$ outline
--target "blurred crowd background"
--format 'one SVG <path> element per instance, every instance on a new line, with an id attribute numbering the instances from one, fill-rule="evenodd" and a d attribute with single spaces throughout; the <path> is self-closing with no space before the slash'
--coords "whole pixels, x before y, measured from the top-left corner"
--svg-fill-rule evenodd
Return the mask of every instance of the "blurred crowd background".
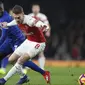
<path id="1" fill-rule="evenodd" d="M 45 16 L 47 16 L 51 26 L 51 35 L 48 39 L 47 37 L 47 45 L 45 50 L 45 54 L 47 58 L 49 58 L 59 60 L 84 60 L 85 58 L 85 1 L 83 0 L 1 0 L 4 2 L 5 8 L 8 12 L 15 4 L 21 5 L 24 9 L 25 13 L 28 14 L 31 12 L 31 5 L 34 3 L 39 4 L 41 8 L 41 12 L 45 14 L 47 15 Z"/>

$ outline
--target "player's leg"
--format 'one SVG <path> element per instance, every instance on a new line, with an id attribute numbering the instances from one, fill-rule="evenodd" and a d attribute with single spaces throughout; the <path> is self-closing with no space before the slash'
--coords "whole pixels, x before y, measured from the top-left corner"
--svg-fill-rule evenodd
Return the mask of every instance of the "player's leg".
<path id="1" fill-rule="evenodd" d="M 41 52 L 44 51 L 45 45 L 45 43 L 39 43 L 33 42 L 26 40 L 21 47 L 21 48 L 16 50 L 15 53 L 19 55 L 21 55 L 18 53 L 20 53 L 24 55 L 19 58 L 17 63 L 21 65 L 25 63 L 26 63 L 27 59 L 28 61 L 29 59 L 34 57 Z M 39 69 L 38 68 L 37 73 L 38 71 L 41 72 L 39 71 L 43 72 L 41 73 L 44 77 L 48 84 L 50 81 L 50 73 L 47 71 L 45 71 L 38 67 Z M 28 62 L 27 64 L 24 65 L 27 65 L 28 68 L 29 64 Z M 22 49 L 23 47 L 24 45 L 24 49 Z M 33 69 L 34 70 L 36 71 L 37 70 Z M 46 77 L 47 75 L 47 79 Z M 20 50 L 21 49 L 23 50 Z M 25 49 L 26 49 L 26 50 L 25 51 Z M 25 54 L 23 54 L 23 53 L 24 53 Z M 36 67 L 36 66 L 35 65 L 35 67 Z M 33 68 L 34 68 L 34 67 L 33 66 Z"/>
<path id="2" fill-rule="evenodd" d="M 28 81 L 29 80 L 25 74 L 24 73 L 22 69 L 22 65 L 20 65 L 16 63 L 10 70 L 4 78 L 0 79 L 0 84 L 4 85 L 8 79 L 16 73 L 19 72 L 17 73 L 22 74 L 22 78 L 23 76 L 22 81 L 23 83 Z M 14 59 L 14 57 L 18 57 L 19 59 L 20 56 L 14 53 L 9 57 L 11 57 L 13 57 L 11 58 L 10 59 L 9 61 L 13 58 Z"/>
<path id="3" fill-rule="evenodd" d="M 38 60 L 40 68 L 44 69 L 45 63 L 45 59 L 44 52 L 43 52 L 39 53 L 38 57 L 39 56 Z"/>
<path id="4" fill-rule="evenodd" d="M 20 47 L 18 47 L 18 49 L 13 53 L 12 56 L 19 56 L 19 55 L 23 57 L 21 57 L 18 59 L 18 62 L 15 64 L 15 66 L 8 72 L 8 74 L 4 77 L 6 81 L 7 79 L 9 79 L 9 77 L 11 77 L 13 74 L 17 72 L 21 72 L 22 73 L 22 75 L 26 75 L 21 71 L 22 70 L 22 66 L 26 60 L 27 61 L 28 59 L 30 59 L 31 56 L 36 55 L 41 50 L 36 47 L 34 45 L 31 47 L 32 48 L 32 50 L 31 49 L 29 50 L 29 48 L 32 44 L 31 45 L 29 43 L 27 43 L 27 41 L 22 44 Z M 45 72 L 45 74 L 43 74 L 45 77 L 46 78 L 46 76 L 49 76 L 49 72 Z M 35 52 L 35 49 L 37 49 L 37 52 Z M 42 47 L 42 44 L 41 47 Z M 24 48 L 23 48 L 24 45 Z M 17 54 L 19 54 L 17 55 Z M 31 55 L 29 56 L 29 55 Z M 39 45 L 38 45 L 39 46 Z M 35 47 L 35 48 L 34 47 Z M 41 49 L 42 50 L 42 49 Z M 27 52 L 27 53 L 26 53 Z M 9 76 L 10 75 L 10 76 Z M 49 81 L 49 80 L 48 81 Z"/>
<path id="5" fill-rule="evenodd" d="M 47 76 L 51 76 L 50 75 L 48 71 L 45 71 L 40 68 L 31 61 L 28 62 L 28 59 L 31 57 L 26 53 L 21 57 L 20 57 L 15 65 L 8 73 L 4 78 L 6 80 L 8 80 L 10 75 L 10 77 L 17 72 L 21 73 L 23 77 L 21 78 L 17 84 L 21 84 L 25 82 L 22 81 L 28 81 L 27 76 L 23 73 L 22 68 L 23 63 L 25 66 L 29 67 L 34 70 L 41 73 L 44 77 L 48 84 L 50 80 L 50 79 L 51 78 Z M 11 72 L 11 76 L 10 74 Z M 49 79 L 47 79 L 48 77 Z M 26 61 L 27 61 L 27 62 L 26 63 Z M 37 69 L 39 70 L 36 70 Z"/>
<path id="6" fill-rule="evenodd" d="M 2 68 L 1 70 L 1 66 L 3 58 L 0 58 L 0 74 L 5 74 L 6 73 Z M 4 55 L 3 54 L 3 56 L 4 56 Z"/>
<path id="7" fill-rule="evenodd" d="M 44 50 L 45 46 L 45 44 L 41 44 L 34 42 L 32 42 L 27 40 L 21 45 L 22 46 L 18 48 L 15 52 L 17 54 L 21 56 L 22 56 L 24 51 L 25 55 L 26 55 L 27 52 L 28 57 L 27 55 L 28 60 L 31 58 L 35 56 L 39 53 Z M 36 71 L 41 73 L 42 75 L 43 73 L 41 69 L 40 71 L 40 68 L 36 65 L 31 62 L 33 61 L 29 61 L 24 63 L 24 66 L 30 67 L 32 69 Z M 26 59 L 25 62 L 27 59 L 24 57 L 23 61 L 25 59 Z M 21 58 L 19 59 L 23 60 Z M 24 50 L 23 48 L 24 45 Z M 20 55 L 20 53 L 21 53 L 21 54 Z M 31 56 L 31 57 L 30 58 L 30 56 Z M 29 66 L 27 66 L 27 65 L 28 65 Z"/>
<path id="8" fill-rule="evenodd" d="M 18 68 L 16 67 L 16 63 L 15 66 L 12 67 L 12 68 L 7 74 L 4 78 L 0 79 L 0 85 L 4 85 L 9 78 L 16 73 L 17 73 L 18 69 L 17 71 Z M 14 58 L 15 57 L 21 57 L 16 54 L 12 54 L 10 57 Z M 10 59 L 9 61 L 11 61 L 11 58 Z M 13 56 L 14 57 L 12 57 L 12 56 Z"/>
<path id="9" fill-rule="evenodd" d="M 14 74 L 17 72 L 17 68 L 20 68 L 18 67 L 16 68 L 17 64 L 9 71 L 8 74 L 4 77 L 5 78 L 5 80 L 8 80 Z M 27 66 L 27 64 L 29 64 L 29 67 L 31 67 L 32 69 L 38 69 L 39 71 L 40 69 L 36 68 L 36 65 L 34 64 L 31 61 L 29 63 L 25 63 L 24 66 Z M 18 56 L 17 54 L 12 54 L 9 59 L 10 62 L 12 59 L 14 59 L 15 57 L 18 57 L 19 58 L 20 56 Z M 26 80 L 28 80 L 28 79 L 26 79 L 28 77 L 22 72 L 23 74 L 22 75 L 25 77 Z M 2 80 L 5 83 L 6 81 Z M 42 73 L 42 71 L 41 72 Z M 19 66 L 19 65 L 18 66 Z M 34 66 L 33 65 L 34 65 Z M 38 67 L 38 66 L 37 67 Z"/>
<path id="10" fill-rule="evenodd" d="M 27 41 L 22 45 L 20 49 L 18 49 L 15 51 L 16 54 L 21 55 L 19 53 L 23 54 L 22 53 L 25 53 L 19 58 L 17 63 L 18 65 L 22 65 L 25 64 L 26 66 L 29 67 L 29 63 L 25 62 L 31 58 L 36 56 L 38 53 L 42 52 L 44 49 L 45 48 L 45 43 L 35 43 L 35 42 L 30 42 L 30 41 Z M 37 72 L 39 71 L 39 72 L 41 71 L 42 73 L 41 74 L 43 75 L 48 84 L 50 82 L 50 75 L 49 75 L 50 74 L 48 71 L 45 71 L 38 67 L 39 69 L 37 70 Z M 34 69 L 34 66 L 33 67 L 32 66 L 30 68 L 31 68 L 36 71 L 35 69 L 37 68 Z M 25 46 L 24 49 L 22 49 L 24 45 Z M 21 48 L 22 50 L 20 50 Z M 29 42 L 27 43 L 27 42 Z M 29 48 L 31 48 L 29 49 Z M 25 49 L 27 49 L 25 50 Z M 47 78 L 46 77 L 47 76 Z M 27 44 L 27 45 L 26 45 Z M 36 67 L 36 66 L 35 66 Z M 48 78 L 48 79 L 47 79 Z"/>
<path id="11" fill-rule="evenodd" d="M 25 59 L 24 56 L 18 60 L 18 62 L 15 65 L 14 67 L 12 67 L 12 69 L 8 72 L 8 74 L 4 77 L 4 79 L 0 79 L 1 82 L 0 83 L 3 82 L 4 85 L 7 80 L 13 75 L 18 72 L 22 74 L 23 78 L 20 79 L 20 81 L 18 83 L 22 83 L 22 82 L 24 83 L 24 82 L 27 82 L 28 80 L 27 76 L 23 73 L 23 71 L 22 71 L 22 64 L 21 64 L 23 62 L 25 66 L 28 66 L 30 67 L 33 69 L 37 66 L 37 68 L 43 76 L 49 75 L 49 73 L 47 72 L 38 67 L 37 65 L 34 64 L 34 63 L 32 63 L 32 61 L 29 61 L 29 62 L 27 61 L 27 63 L 26 62 L 25 63 L 23 61 L 25 61 L 26 59 L 28 59 L 28 55 L 26 56 L 26 54 L 25 54 Z M 16 54 L 13 54 L 14 56 L 18 56 Z M 22 61 L 22 62 L 19 64 L 20 61 Z M 23 81 L 25 81 L 23 82 Z M 24 59 L 24 60 L 23 59 Z M 33 66 L 34 65 L 34 66 Z M 35 70 L 36 71 L 36 70 Z"/>
<path id="12" fill-rule="evenodd" d="M 11 48 L 10 47 L 9 40 L 7 38 L 2 45 L 0 47 L 0 62 L 2 62 L 3 58 L 6 58 L 4 57 L 11 53 Z M 0 69 L 0 73 L 3 74 L 7 73 L 2 69 Z M 8 62 L 8 61 L 7 60 L 7 62 Z"/>
<path id="13" fill-rule="evenodd" d="M 22 70 L 22 65 L 24 63 L 24 66 L 30 67 L 31 69 L 35 70 L 35 71 L 40 72 L 41 74 L 45 74 L 45 71 L 44 71 L 31 61 L 27 61 L 27 62 L 25 62 L 27 60 L 30 58 L 28 55 L 28 54 L 24 54 L 24 56 L 21 57 L 14 53 L 11 55 L 11 58 L 13 55 L 14 57 L 20 57 L 20 58 L 18 59 L 18 62 L 15 64 L 15 66 L 8 72 L 8 74 L 4 77 L 5 80 L 8 80 L 12 75 L 15 74 L 16 72 L 19 72 L 19 73 L 22 72 L 22 76 L 24 77 L 24 76 L 26 76 L 23 71 L 20 71 L 20 70 L 18 71 L 18 69 L 21 69 Z M 20 64 L 18 64 L 20 62 Z M 24 62 L 25 62 L 25 63 Z"/>
<path id="14" fill-rule="evenodd" d="M 1 65 L 0 73 L 2 74 L 5 74 L 6 72 L 6 67 L 8 64 L 8 57 L 6 57 L 2 60 Z"/>
<path id="15" fill-rule="evenodd" d="M 29 67 L 25 66 L 25 63 L 23 66 L 23 71 L 26 75 L 27 73 L 27 72 L 31 70 L 30 65 Z M 28 60 L 29 63 L 31 61 L 32 63 L 32 59 Z"/>
<path id="16" fill-rule="evenodd" d="M 45 71 L 37 66 L 37 65 L 32 62 L 33 61 L 25 62 L 31 57 L 26 53 L 25 52 L 24 56 L 20 57 L 18 60 L 17 65 L 19 65 L 19 66 L 23 64 L 26 66 L 31 68 L 32 69 L 42 74 L 47 82 L 48 83 L 50 83 L 50 75 L 49 71 Z M 20 84 L 21 78 L 20 81 L 17 83 Z M 30 64 L 31 64 L 31 65 L 30 66 Z M 37 69 L 38 70 L 36 70 L 36 69 Z M 23 73 L 22 74 L 23 76 Z"/>
<path id="17" fill-rule="evenodd" d="M 9 62 L 8 63 L 8 58 L 10 55 L 10 54 L 4 58 L 1 63 L 1 67 L 0 72 L 2 72 L 4 75 L 6 72 L 6 68 Z"/>
<path id="18" fill-rule="evenodd" d="M 0 61 L 1 63 L 3 59 L 6 54 L 3 54 L 5 53 L 1 51 L 1 47 L 0 50 Z"/>

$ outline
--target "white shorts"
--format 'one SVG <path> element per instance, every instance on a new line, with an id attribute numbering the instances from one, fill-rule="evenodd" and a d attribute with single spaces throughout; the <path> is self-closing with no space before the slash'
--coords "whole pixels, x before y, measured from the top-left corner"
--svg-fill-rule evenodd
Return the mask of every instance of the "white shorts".
<path id="1" fill-rule="evenodd" d="M 45 46 L 45 42 L 41 43 L 37 43 L 37 42 L 30 41 L 27 39 L 13 52 L 15 53 L 20 56 L 20 57 L 26 53 L 28 53 L 28 54 L 30 57 L 31 58 L 35 57 L 36 55 L 43 51 L 44 51 L 46 44 Z"/>

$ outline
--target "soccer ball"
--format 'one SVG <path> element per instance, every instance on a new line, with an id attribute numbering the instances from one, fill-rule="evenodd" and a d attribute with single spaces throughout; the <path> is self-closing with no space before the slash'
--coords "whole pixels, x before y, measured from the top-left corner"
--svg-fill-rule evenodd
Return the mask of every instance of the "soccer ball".
<path id="1" fill-rule="evenodd" d="M 79 80 L 78 78 L 79 85 L 85 85 L 85 74 L 81 74 L 83 75 L 80 75 Z"/>

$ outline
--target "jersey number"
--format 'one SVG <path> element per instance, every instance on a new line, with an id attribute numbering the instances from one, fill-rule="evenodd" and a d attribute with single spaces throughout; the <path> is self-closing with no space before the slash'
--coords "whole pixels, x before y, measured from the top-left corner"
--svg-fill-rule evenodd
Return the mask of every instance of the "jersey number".
<path id="1" fill-rule="evenodd" d="M 40 44 L 36 44 L 35 48 L 38 49 L 40 46 Z"/>

